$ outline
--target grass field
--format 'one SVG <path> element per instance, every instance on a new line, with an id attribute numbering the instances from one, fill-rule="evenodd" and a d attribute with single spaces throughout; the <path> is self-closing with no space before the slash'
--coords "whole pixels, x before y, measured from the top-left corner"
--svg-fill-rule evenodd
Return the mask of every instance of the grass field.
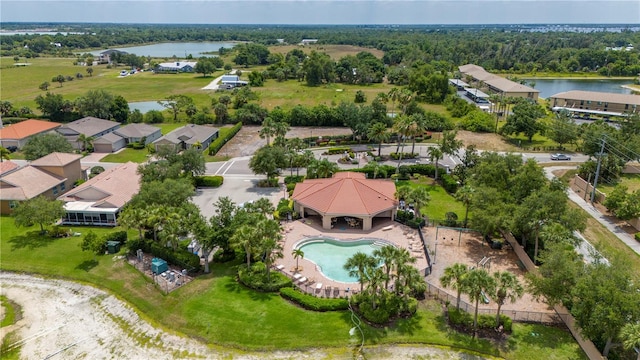
<path id="1" fill-rule="evenodd" d="M 124 261 L 114 261 L 112 255 L 93 257 L 91 253 L 82 252 L 79 246 L 82 237 L 51 239 L 38 233 L 36 227 L 16 228 L 11 217 L 0 217 L 0 250 L 3 255 L 0 267 L 4 270 L 41 274 L 88 283 L 110 291 L 131 304 L 147 319 L 153 323 L 203 340 L 208 343 L 237 349 L 262 350 L 325 348 L 330 352 L 343 352 L 350 343 L 348 333 L 352 325 L 347 312 L 310 312 L 293 305 L 276 294 L 257 293 L 238 284 L 235 279 L 235 264 L 212 264 L 212 274 L 198 277 L 187 285 L 167 295 L 163 295 L 149 280 Z M 579 348 L 568 332 L 556 328 L 525 324 L 515 324 L 513 334 L 504 346 L 497 347 L 487 340 L 478 340 L 451 330 L 445 325 L 440 304 L 432 301 L 423 301 L 417 315 L 410 319 L 401 319 L 391 326 L 381 328 L 365 327 L 365 336 L 369 345 L 407 343 L 438 345 L 512 359 L 584 359 Z M 72 231 L 84 234 L 91 230 L 101 236 L 112 230 L 101 228 L 74 227 Z M 531 333 L 541 334 L 534 337 Z"/>
<path id="2" fill-rule="evenodd" d="M 628 187 L 628 192 L 633 192 L 640 189 L 640 174 L 623 174 L 620 178 L 618 184 L 623 185 Z M 602 184 L 598 183 L 598 189 L 604 193 L 610 193 L 614 189 L 616 185 L 608 184 Z"/>
<path id="3" fill-rule="evenodd" d="M 358 53 L 364 51 L 369 52 L 378 58 L 382 58 L 384 54 L 384 51 L 373 48 L 368 48 L 350 45 L 330 45 L 324 44 L 318 45 L 313 44 L 304 46 L 296 45 L 284 45 L 270 46 L 269 51 L 273 53 L 279 53 L 285 55 L 292 50 L 297 49 L 302 50 L 305 54 L 309 54 L 314 51 L 327 53 L 334 60 L 338 60 L 343 57 L 349 55 L 354 56 Z"/>
<path id="4" fill-rule="evenodd" d="M 432 179 L 427 177 L 421 177 L 421 180 L 405 181 L 398 181 L 397 186 L 408 185 L 412 187 L 424 186 L 429 190 L 430 200 L 426 207 L 421 208 L 421 214 L 426 215 L 429 219 L 440 220 L 445 219 L 445 214 L 448 212 L 455 212 L 460 220 L 464 219 L 465 209 L 463 204 L 455 200 L 455 198 L 446 192 L 442 186 L 434 184 Z"/>

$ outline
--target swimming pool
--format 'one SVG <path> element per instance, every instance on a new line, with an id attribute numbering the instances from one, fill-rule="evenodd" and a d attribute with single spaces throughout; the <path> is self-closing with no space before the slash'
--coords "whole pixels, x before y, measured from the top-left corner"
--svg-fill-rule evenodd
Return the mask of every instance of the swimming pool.
<path id="1" fill-rule="evenodd" d="M 325 237 L 313 237 L 301 241 L 293 248 L 300 249 L 304 252 L 304 259 L 308 260 L 316 264 L 319 271 L 326 277 L 331 280 L 347 283 L 358 283 L 358 278 L 349 276 L 348 271 L 344 270 L 343 266 L 346 262 L 348 258 L 352 257 L 355 253 L 361 252 L 371 256 L 375 250 L 388 245 L 394 245 L 381 239 L 366 238 L 355 240 L 342 240 Z"/>

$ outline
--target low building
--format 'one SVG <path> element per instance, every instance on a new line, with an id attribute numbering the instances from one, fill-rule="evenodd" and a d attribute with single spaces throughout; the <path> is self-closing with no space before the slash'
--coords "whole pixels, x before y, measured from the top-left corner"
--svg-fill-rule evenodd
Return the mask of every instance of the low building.
<path id="1" fill-rule="evenodd" d="M 154 70 L 156 72 L 193 72 L 197 63 L 198 62 L 180 61 L 175 62 L 171 62 L 161 63 L 156 66 Z"/>
<path id="2" fill-rule="evenodd" d="M 223 75 L 220 81 L 220 84 L 227 88 L 232 88 L 242 86 L 246 86 L 249 82 L 240 80 L 239 76 L 237 75 Z"/>
<path id="3" fill-rule="evenodd" d="M 374 218 L 381 218 L 386 220 L 395 218 L 398 203 L 395 198 L 396 187 L 393 181 L 384 180 L 366 179 L 365 174 L 352 172 L 338 172 L 332 178 L 314 179 L 308 179 L 296 185 L 292 198 L 294 202 L 294 210 L 303 216 L 321 216 L 323 229 L 331 229 L 334 222 L 343 217 L 351 227 L 360 227 L 365 231 L 370 230 L 374 224 Z"/>
<path id="4" fill-rule="evenodd" d="M 131 162 L 108 169 L 70 191 L 63 196 L 58 197 L 59 200 L 64 201 L 65 215 L 62 220 L 62 224 L 80 225 L 116 226 L 119 212 L 129 202 L 133 196 L 139 192 L 141 175 L 137 172 L 138 164 Z"/>
<path id="5" fill-rule="evenodd" d="M 114 58 L 119 55 L 124 55 L 128 54 L 127 52 L 113 49 L 109 49 L 100 53 L 98 59 L 98 63 L 103 64 L 110 64 L 114 62 Z"/>
<path id="6" fill-rule="evenodd" d="M 93 141 L 94 151 L 105 153 L 118 151 L 123 148 L 128 144 L 142 142 L 146 145 L 158 139 L 162 136 L 160 128 L 146 124 L 129 124 L 112 132 L 98 138 Z"/>
<path id="7" fill-rule="evenodd" d="M 126 145 L 126 140 L 122 137 L 113 132 L 111 132 L 96 139 L 92 141 L 94 152 L 101 153 L 109 153 L 117 151 L 125 147 Z"/>
<path id="8" fill-rule="evenodd" d="M 300 43 L 301 45 L 305 45 L 316 44 L 318 41 L 318 39 L 302 39 Z"/>
<path id="9" fill-rule="evenodd" d="M 78 141 L 81 134 L 88 138 L 93 138 L 94 140 L 98 138 L 114 131 L 120 127 L 120 123 L 108 120 L 101 119 L 93 117 L 85 117 L 66 124 L 56 129 L 57 132 L 64 136 L 75 149 L 81 149 L 83 145 L 82 142 Z"/>
<path id="10" fill-rule="evenodd" d="M 29 139 L 36 135 L 49 133 L 62 126 L 62 124 L 48 121 L 29 119 L 0 128 L 0 146 L 7 148 L 15 147 L 15 149 L 20 149 L 27 143 Z"/>
<path id="11" fill-rule="evenodd" d="M 558 93 L 550 97 L 550 106 L 555 110 L 565 109 L 571 112 L 604 116 L 621 116 L 631 113 L 636 113 L 640 111 L 640 95 L 622 94 L 603 92 L 599 92 L 576 90 Z"/>
<path id="12" fill-rule="evenodd" d="M 192 124 L 188 124 L 176 129 L 165 135 L 153 142 L 155 148 L 157 151 L 160 147 L 167 146 L 172 146 L 179 150 L 185 150 L 197 145 L 202 149 L 206 148 L 219 136 L 219 131 L 217 128 Z"/>
<path id="13" fill-rule="evenodd" d="M 73 188 L 76 181 L 85 178 L 85 174 L 81 167 L 80 160 L 82 156 L 78 154 L 58 153 L 53 153 L 33 161 L 28 165 L 13 171 L 3 174 L 0 178 L 0 214 L 10 214 L 20 201 L 25 201 L 41 195 L 54 200 L 58 196 Z"/>
<path id="14" fill-rule="evenodd" d="M 533 88 L 504 78 L 487 72 L 483 67 L 473 64 L 460 65 L 458 69 L 461 75 L 469 82 L 474 82 L 475 87 L 497 94 L 503 97 L 518 97 L 527 98 L 533 100 L 537 100 L 539 96 L 539 91 Z"/>

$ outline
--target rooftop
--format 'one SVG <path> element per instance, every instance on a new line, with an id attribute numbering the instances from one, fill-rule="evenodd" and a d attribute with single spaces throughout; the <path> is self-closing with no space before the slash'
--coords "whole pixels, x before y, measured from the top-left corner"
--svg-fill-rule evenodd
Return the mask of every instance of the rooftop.
<path id="1" fill-rule="evenodd" d="M 163 139 L 168 140 L 173 143 L 177 144 L 184 141 L 187 144 L 194 144 L 197 142 L 204 142 L 216 133 L 219 132 L 217 128 L 206 126 L 192 124 L 188 124 L 170 132 L 154 142 L 154 143 L 158 142 Z"/>
<path id="2" fill-rule="evenodd" d="M 37 196 L 51 189 L 67 179 L 60 177 L 32 166 L 25 166 L 0 178 L 0 199 L 5 200 L 27 200 Z"/>
<path id="3" fill-rule="evenodd" d="M 113 132 L 119 135 L 126 138 L 139 138 L 153 134 L 161 129 L 154 126 L 142 123 L 133 123 L 120 128 Z"/>
<path id="4" fill-rule="evenodd" d="M 32 119 L 28 119 L 5 127 L 0 129 L 0 139 L 22 139 L 41 133 L 55 129 L 61 126 L 63 124 L 52 122 Z"/>
<path id="5" fill-rule="evenodd" d="M 74 161 L 79 160 L 83 157 L 79 154 L 63 153 L 59 152 L 55 152 L 35 160 L 31 162 L 31 166 L 64 166 Z"/>
<path id="6" fill-rule="evenodd" d="M 71 130 L 76 133 L 80 134 L 84 134 L 86 136 L 94 136 L 110 129 L 118 127 L 120 123 L 108 120 L 101 119 L 93 117 L 85 117 L 78 120 L 71 122 L 60 127 L 61 132 L 65 134 L 67 129 Z"/>
<path id="7" fill-rule="evenodd" d="M 626 104 L 640 105 L 640 95 L 623 94 L 603 92 L 599 92 L 576 90 L 563 92 L 550 96 L 550 98 L 555 98 L 575 100 L 597 101 L 604 102 Z"/>

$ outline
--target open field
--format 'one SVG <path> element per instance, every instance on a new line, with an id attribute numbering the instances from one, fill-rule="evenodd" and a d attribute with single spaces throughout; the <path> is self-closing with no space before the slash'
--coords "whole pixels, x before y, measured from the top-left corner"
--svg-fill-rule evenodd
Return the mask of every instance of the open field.
<path id="1" fill-rule="evenodd" d="M 297 49 L 301 50 L 307 54 L 308 54 L 312 51 L 323 52 L 328 54 L 334 61 L 349 55 L 354 56 L 361 51 L 369 52 L 378 58 L 382 58 L 384 54 L 384 51 L 376 49 L 349 45 L 344 45 L 312 44 L 307 46 L 297 45 L 278 45 L 269 47 L 269 51 L 273 53 L 279 53 L 285 55 L 292 50 Z"/>
<path id="2" fill-rule="evenodd" d="M 94 263 L 92 254 L 82 252 L 79 247 L 81 237 L 52 239 L 39 235 L 35 228 L 14 228 L 12 218 L 0 216 L 0 250 L 3 256 L 0 266 L 3 270 L 41 274 L 93 284 L 127 301 L 142 317 L 153 325 L 171 329 L 209 343 L 236 349 L 253 350 L 295 350 L 321 347 L 340 353 L 353 346 L 347 335 L 351 325 L 347 312 L 317 313 L 303 310 L 289 303 L 276 294 L 258 294 L 237 284 L 234 278 L 235 267 L 227 264 L 213 264 L 211 275 L 198 277 L 187 285 L 164 296 L 150 280 L 115 255 L 99 256 Z M 443 322 L 440 305 L 431 301 L 421 303 L 419 313 L 412 319 L 400 320 L 392 326 L 381 328 L 364 327 L 367 344 L 428 344 L 465 349 L 493 356 L 501 356 L 511 359 L 551 359 L 582 358 L 579 348 L 567 332 L 559 329 L 516 323 L 513 334 L 505 346 L 497 347 L 487 340 L 477 340 L 450 330 Z M 76 227 L 72 230 L 86 234 L 89 229 L 102 236 L 110 229 Z M 543 339 L 555 339 L 555 346 L 549 346 L 538 337 L 527 336 L 534 331 L 543 335 Z"/>
<path id="3" fill-rule="evenodd" d="M 633 192 L 640 189 L 640 174 L 623 174 L 620 179 L 618 184 L 623 185 L 628 187 L 628 192 Z M 616 185 L 607 184 L 603 184 L 599 183 L 597 188 L 604 193 L 610 193 L 614 189 Z"/>
<path id="4" fill-rule="evenodd" d="M 420 186 L 426 187 L 428 189 L 430 196 L 430 200 L 427 205 L 420 209 L 420 212 L 428 218 L 434 220 L 444 220 L 446 212 L 455 212 L 458 216 L 459 220 L 463 220 L 465 211 L 463 204 L 455 200 L 454 197 L 447 193 L 442 186 L 435 184 L 434 183 L 433 179 L 426 177 L 421 177 L 421 179 L 416 181 L 398 181 L 396 186 L 402 186 L 407 185 L 413 188 Z"/>

